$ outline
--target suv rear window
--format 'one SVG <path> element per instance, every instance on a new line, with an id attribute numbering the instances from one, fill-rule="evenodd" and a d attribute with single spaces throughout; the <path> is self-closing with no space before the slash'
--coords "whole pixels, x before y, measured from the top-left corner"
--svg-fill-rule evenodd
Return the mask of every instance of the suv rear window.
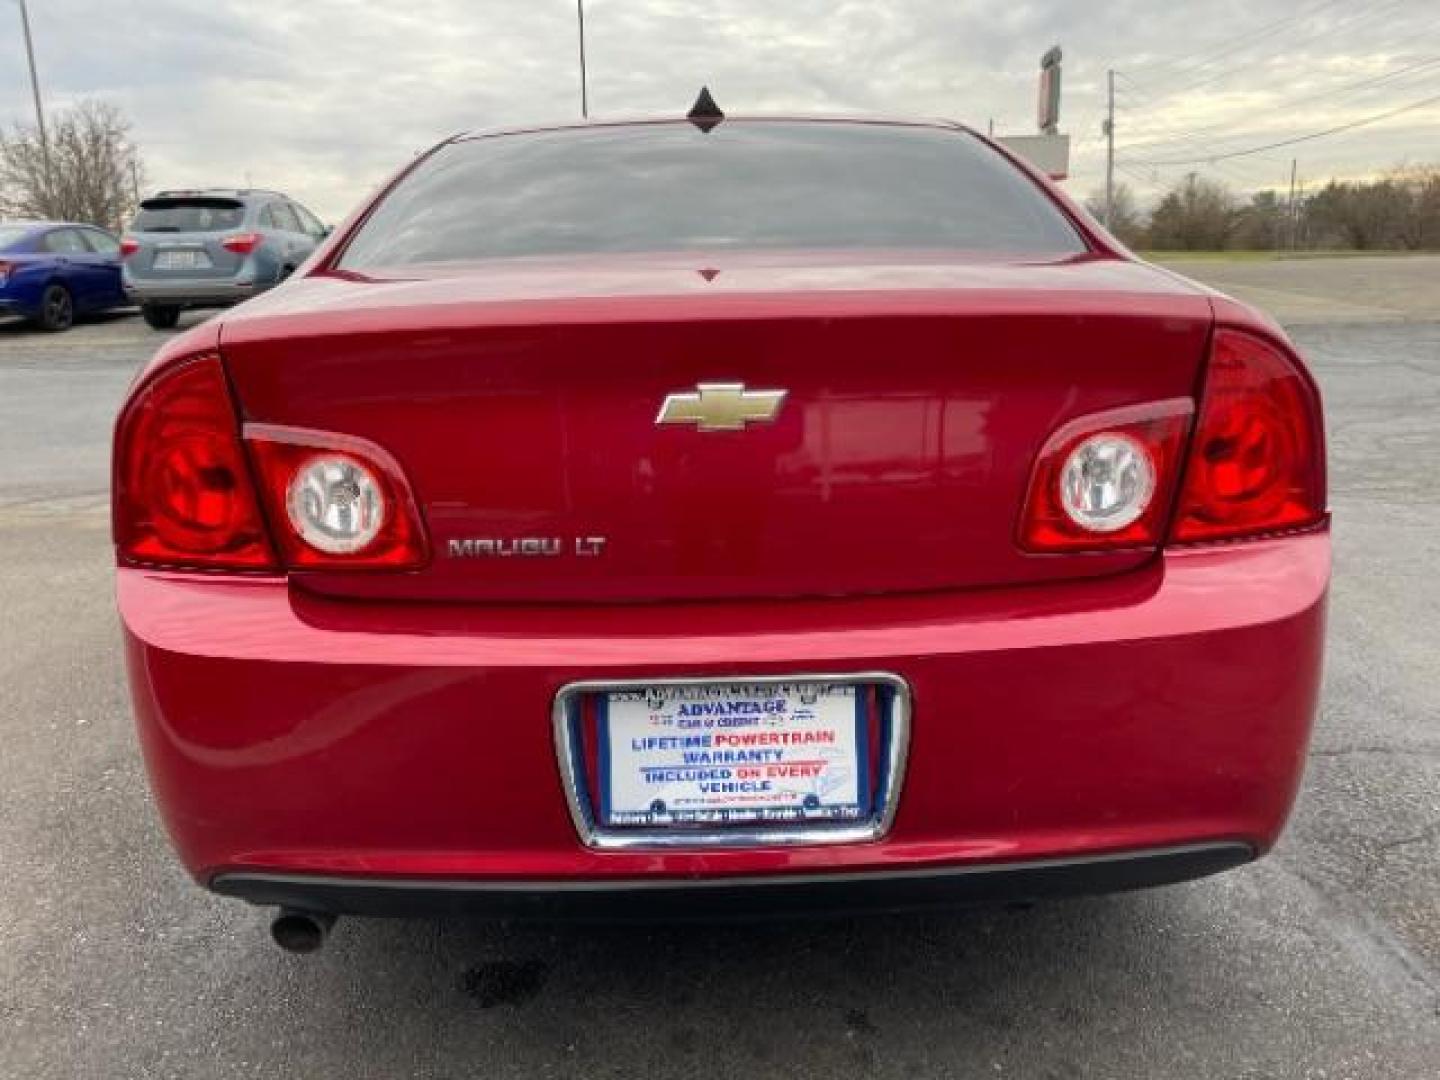
<path id="1" fill-rule="evenodd" d="M 209 232 L 235 228 L 241 225 L 244 215 L 244 204 L 234 199 L 223 198 L 185 197 L 148 200 L 142 203 L 130 230 L 137 232 Z"/>
<path id="2" fill-rule="evenodd" d="M 338 265 L 351 269 L 533 255 L 737 249 L 936 248 L 986 252 L 1072 254 L 1087 250 L 1079 235 L 1049 198 L 1002 156 L 968 133 L 932 127 L 844 122 L 726 121 L 706 135 L 687 122 L 638 124 L 468 138 L 445 146 L 419 165 L 378 206 L 346 249 Z"/>

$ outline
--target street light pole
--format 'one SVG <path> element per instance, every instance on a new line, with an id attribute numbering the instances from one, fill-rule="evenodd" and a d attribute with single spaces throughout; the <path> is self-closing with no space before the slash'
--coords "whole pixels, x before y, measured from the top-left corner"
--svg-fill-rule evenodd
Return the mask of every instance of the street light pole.
<path id="1" fill-rule="evenodd" d="M 583 0 L 577 0 L 577 7 L 579 38 L 579 50 L 582 114 L 582 118 L 588 118 L 588 86 L 586 62 L 586 48 L 584 14 Z"/>
<path id="2" fill-rule="evenodd" d="M 18 0 L 27 59 L 41 148 L 48 198 L 50 186 L 51 170 L 49 148 L 29 20 L 26 0 Z"/>

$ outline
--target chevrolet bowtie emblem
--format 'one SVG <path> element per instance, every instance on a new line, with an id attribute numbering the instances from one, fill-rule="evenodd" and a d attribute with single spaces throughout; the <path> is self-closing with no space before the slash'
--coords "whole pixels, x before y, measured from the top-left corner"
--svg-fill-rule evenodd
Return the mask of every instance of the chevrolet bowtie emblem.
<path id="1" fill-rule="evenodd" d="M 694 391 L 668 394 L 656 418 L 656 424 L 695 424 L 699 431 L 742 431 L 748 423 L 766 423 L 774 421 L 787 394 L 785 390 L 748 390 L 743 383 L 700 383 Z"/>

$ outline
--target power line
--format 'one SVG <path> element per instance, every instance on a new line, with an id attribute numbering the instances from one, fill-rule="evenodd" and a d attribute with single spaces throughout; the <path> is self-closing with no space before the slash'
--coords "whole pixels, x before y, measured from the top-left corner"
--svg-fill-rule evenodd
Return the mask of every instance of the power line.
<path id="1" fill-rule="evenodd" d="M 1246 156 L 1317 139 L 1374 123 L 1440 102 L 1440 94 L 1401 107 L 1316 132 L 1274 142 L 1260 146 L 1202 157 L 1186 159 L 1154 160 L 1134 159 L 1138 164 L 1156 166 L 1214 163 L 1236 157 Z"/>
<path id="2" fill-rule="evenodd" d="M 1299 45 L 1309 45 L 1320 39 L 1372 20 L 1405 2 L 1405 0 L 1388 0 L 1374 9 L 1356 11 L 1341 16 L 1339 20 L 1319 27 L 1312 27 L 1309 31 L 1287 41 L 1287 52 L 1294 55 Z M 1168 96 L 1173 96 L 1206 86 L 1222 80 L 1251 64 L 1253 60 L 1243 60 L 1196 79 L 1181 81 L 1178 85 L 1168 88 Z M 1251 38 L 1246 47 L 1274 34 L 1257 35 Z M 1328 4 L 1309 12 L 1311 16 L 1316 14 Z"/>
<path id="3" fill-rule="evenodd" d="M 1175 143 L 1188 143 L 1197 152 L 1205 152 L 1207 161 L 1211 161 L 1217 152 L 1211 145 L 1209 141 L 1189 133 L 1177 131 L 1176 137 L 1160 145 L 1167 145 Z M 1160 106 L 1142 92 L 1142 96 L 1151 101 L 1153 107 L 1160 108 Z M 1148 142 L 1143 142 L 1137 145 L 1154 145 L 1154 141 Z M 1230 170 L 1230 174 L 1234 179 L 1239 175 Z M 1216 167 L 1226 171 L 1225 166 L 1216 164 Z M 1249 181 L 1243 177 L 1239 177 L 1243 183 Z M 1115 73 L 1124 76 L 1123 71 Z M 1126 147 L 1127 152 L 1133 147 Z"/>
<path id="4" fill-rule="evenodd" d="M 1158 61 L 1150 64 L 1139 63 L 1139 69 L 1164 67 L 1167 74 L 1174 74 L 1177 70 L 1182 73 L 1188 71 L 1192 73 L 1212 64 L 1217 59 L 1225 54 L 1245 50 L 1257 41 L 1273 35 L 1283 29 L 1326 8 L 1335 6 L 1341 0 L 1324 0 L 1305 14 L 1290 13 L 1283 17 L 1242 35 L 1227 39 L 1218 46 L 1201 52 L 1188 60 L 1183 58 L 1176 64 Z"/>
<path id="5" fill-rule="evenodd" d="M 1440 65 L 1440 57 L 1430 57 L 1379 75 L 1370 77 L 1339 87 L 1263 106 L 1268 111 L 1288 110 L 1300 105 L 1347 95 L 1410 74 Z M 1232 126 L 1228 121 L 1193 128 L 1181 129 L 1175 127 L 1163 128 L 1157 133 L 1160 137 L 1148 137 L 1130 145 L 1128 149 L 1171 145 L 1179 139 L 1163 137 L 1167 131 L 1181 138 L 1222 130 Z"/>
<path id="6" fill-rule="evenodd" d="M 1138 170 L 1129 167 L 1118 162 L 1115 168 L 1129 177 L 1134 181 L 1141 184 L 1148 185 L 1156 182 L 1159 178 L 1152 176 L 1148 176 Z"/>
<path id="7" fill-rule="evenodd" d="M 1407 0 L 1383 0 L 1379 7 L 1342 14 L 1339 18 L 1301 31 L 1286 40 L 1286 50 L 1291 55 L 1296 55 L 1302 47 L 1310 47 L 1320 40 L 1354 28 L 1358 33 L 1361 24 L 1372 22 Z M 1168 70 L 1163 74 L 1166 81 L 1162 97 L 1172 98 L 1226 79 L 1234 75 L 1248 75 L 1256 61 L 1252 59 L 1241 59 L 1234 63 L 1229 63 L 1210 73 L 1177 81 L 1173 77 L 1173 70 Z M 1257 42 L 1273 35 L 1258 31 L 1248 42 L 1231 51 L 1240 52 Z M 1215 62 L 1208 61 L 1202 64 L 1193 65 L 1189 70 L 1191 77 Z M 1419 31 L 1413 30 L 1406 33 L 1403 40 L 1406 45 L 1414 40 Z M 1145 89 L 1131 75 L 1125 78 L 1138 90 Z M 1326 4 L 1310 11 L 1308 15 L 1312 16 L 1332 5 Z M 1297 17 L 1290 20 L 1298 25 L 1304 17 Z M 1186 70 L 1182 62 L 1179 69 L 1183 74 Z"/>
<path id="8" fill-rule="evenodd" d="M 1223 122 L 1189 130 L 1166 126 L 1126 148 L 1127 162 L 1153 169 L 1206 164 L 1245 181 L 1249 179 L 1236 171 L 1243 159 L 1368 125 L 1433 103 L 1436 99 L 1427 99 L 1320 131 L 1231 150 L 1239 136 L 1213 135 L 1229 126 Z M 1256 44 L 1298 26 L 1336 6 L 1339 0 L 1326 0 L 1252 30 L 1242 39 L 1231 39 L 1166 68 L 1166 82 L 1158 94 L 1141 85 L 1130 73 L 1117 70 L 1115 74 L 1125 85 L 1115 87 L 1124 97 L 1113 106 L 1128 113 L 1141 105 L 1162 110 L 1161 100 L 1225 78 L 1252 62 L 1225 63 L 1219 70 L 1207 72 L 1229 56 L 1245 52 Z M 1427 70 L 1440 63 L 1440 57 L 1421 57 L 1396 69 L 1277 103 L 1274 109 L 1291 109 L 1304 104 L 1360 93 L 1385 83 Z M 1322 25 L 1306 27 L 1297 40 L 1305 45 L 1348 30 L 1358 33 L 1404 0 L 1382 0 L 1377 6 L 1324 20 Z M 1137 146 L 1153 150 L 1173 147 L 1196 156 L 1142 159 L 1128 157 Z M 1177 72 L 1191 77 L 1189 83 L 1173 88 L 1169 79 Z M 1139 99 L 1134 105 L 1125 103 L 1128 96 Z M 1140 67 L 1159 69 L 1159 63 Z"/>
<path id="9" fill-rule="evenodd" d="M 1175 128 L 1167 129 L 1175 134 L 1174 142 L 1184 141 L 1192 143 L 1203 148 L 1207 142 L 1188 132 Z M 1141 91 L 1142 104 L 1148 103 L 1149 108 L 1160 110 L 1164 107 L 1147 93 Z M 1128 111 L 1132 107 L 1125 105 L 1122 100 L 1119 106 L 1122 110 Z M 1143 140 L 1139 145 L 1150 145 L 1154 140 Z M 1127 79 L 1124 72 L 1117 71 L 1116 74 Z"/>
<path id="10" fill-rule="evenodd" d="M 1266 186 L 1256 179 L 1254 173 L 1246 171 L 1246 164 L 1263 170 L 1267 167 L 1262 163 L 1249 163 L 1243 164 L 1228 162 L 1217 162 L 1212 167 L 1232 182 L 1246 188 L 1256 188 Z M 1151 168 L 1148 176 L 1137 169 L 1131 168 L 1117 157 L 1113 166 L 1140 183 L 1147 184 L 1159 182 L 1158 170 Z M 1203 144 L 1196 143 L 1203 149 Z"/>
<path id="11" fill-rule="evenodd" d="M 1154 159 L 1154 164 L 1181 164 L 1216 163 L 1225 158 L 1251 156 L 1290 144 L 1290 140 L 1281 140 L 1273 147 L 1268 145 L 1231 150 L 1238 136 L 1214 136 L 1210 134 L 1228 125 L 1215 123 L 1195 131 L 1165 126 L 1126 148 L 1128 153 L 1139 147 L 1163 154 L 1168 146 L 1183 153 L 1188 149 L 1197 156 L 1192 158 Z M 1188 62 L 1180 61 L 1178 70 L 1194 74 L 1214 65 L 1227 53 L 1240 53 L 1255 43 L 1334 7 L 1334 0 L 1326 0 L 1299 13 L 1258 27 L 1242 41 L 1223 44 L 1200 54 Z M 1240 65 L 1227 65 L 1218 71 L 1177 87 L 1167 84 L 1157 96 L 1126 72 L 1115 72 L 1125 85 L 1118 88 L 1124 96 L 1138 96 L 1139 102 L 1157 110 L 1165 108 L 1160 101 L 1203 85 L 1219 81 L 1245 65 L 1243 60 Z M 1440 59 L 1428 58 L 1402 68 L 1340 87 L 1304 96 L 1282 104 L 1282 108 L 1366 90 L 1373 86 L 1428 68 Z M 1403 0 L 1382 0 L 1378 7 L 1351 13 L 1337 22 L 1330 20 L 1299 38 L 1302 43 L 1333 35 L 1360 23 L 1374 20 Z M 1123 98 L 1116 106 L 1123 111 L 1131 108 Z"/>

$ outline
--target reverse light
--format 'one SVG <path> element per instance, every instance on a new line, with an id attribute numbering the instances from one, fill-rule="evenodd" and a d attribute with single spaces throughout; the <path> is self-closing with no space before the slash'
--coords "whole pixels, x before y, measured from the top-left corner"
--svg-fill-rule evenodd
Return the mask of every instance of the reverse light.
<path id="1" fill-rule="evenodd" d="M 1172 536 L 1176 542 L 1210 541 L 1309 528 L 1325 519 L 1326 505 L 1322 419 L 1317 392 L 1295 363 L 1277 347 L 1260 338 L 1237 330 L 1221 329 L 1214 336 L 1193 443 Z"/>
<path id="2" fill-rule="evenodd" d="M 1062 508 L 1073 523 L 1092 532 L 1109 533 L 1122 529 L 1137 520 L 1151 504 L 1155 488 L 1155 465 L 1148 448 L 1130 435 L 1106 432 L 1086 439 L 1070 452 L 1062 468 L 1060 478 L 1060 497 Z"/>
<path id="3" fill-rule="evenodd" d="M 218 356 L 202 355 L 163 372 L 131 399 L 117 423 L 114 456 L 113 530 L 120 559 L 128 563 L 191 568 L 253 570 L 274 569 L 275 562 L 240 442 L 234 411 Z"/>
<path id="4" fill-rule="evenodd" d="M 287 487 L 286 508 L 290 524 L 308 545 L 328 554 L 352 554 L 369 546 L 380 532 L 387 514 L 387 503 L 378 478 L 361 463 L 349 457 L 327 454 L 313 457 L 295 472 Z"/>
<path id="5" fill-rule="evenodd" d="M 243 437 L 260 477 L 261 490 L 285 564 L 293 569 L 413 569 L 424 564 L 428 556 L 425 531 L 409 484 L 399 464 L 380 447 L 365 440 L 340 434 L 261 424 L 246 424 Z"/>
<path id="6" fill-rule="evenodd" d="M 1035 465 L 1021 522 L 1019 542 L 1024 549 L 1039 553 L 1107 550 L 1154 546 L 1163 540 L 1184 445 L 1193 410 L 1190 399 L 1178 398 L 1084 416 L 1060 428 L 1044 445 Z"/>
<path id="7" fill-rule="evenodd" d="M 119 251 L 121 259 L 128 259 L 139 251 L 140 245 L 138 241 L 134 238 L 129 236 L 121 237 Z"/>
<path id="8" fill-rule="evenodd" d="M 263 238 L 260 233 L 250 232 L 229 235 L 220 240 L 222 247 L 231 252 L 239 254 L 249 254 L 262 242 Z"/>

